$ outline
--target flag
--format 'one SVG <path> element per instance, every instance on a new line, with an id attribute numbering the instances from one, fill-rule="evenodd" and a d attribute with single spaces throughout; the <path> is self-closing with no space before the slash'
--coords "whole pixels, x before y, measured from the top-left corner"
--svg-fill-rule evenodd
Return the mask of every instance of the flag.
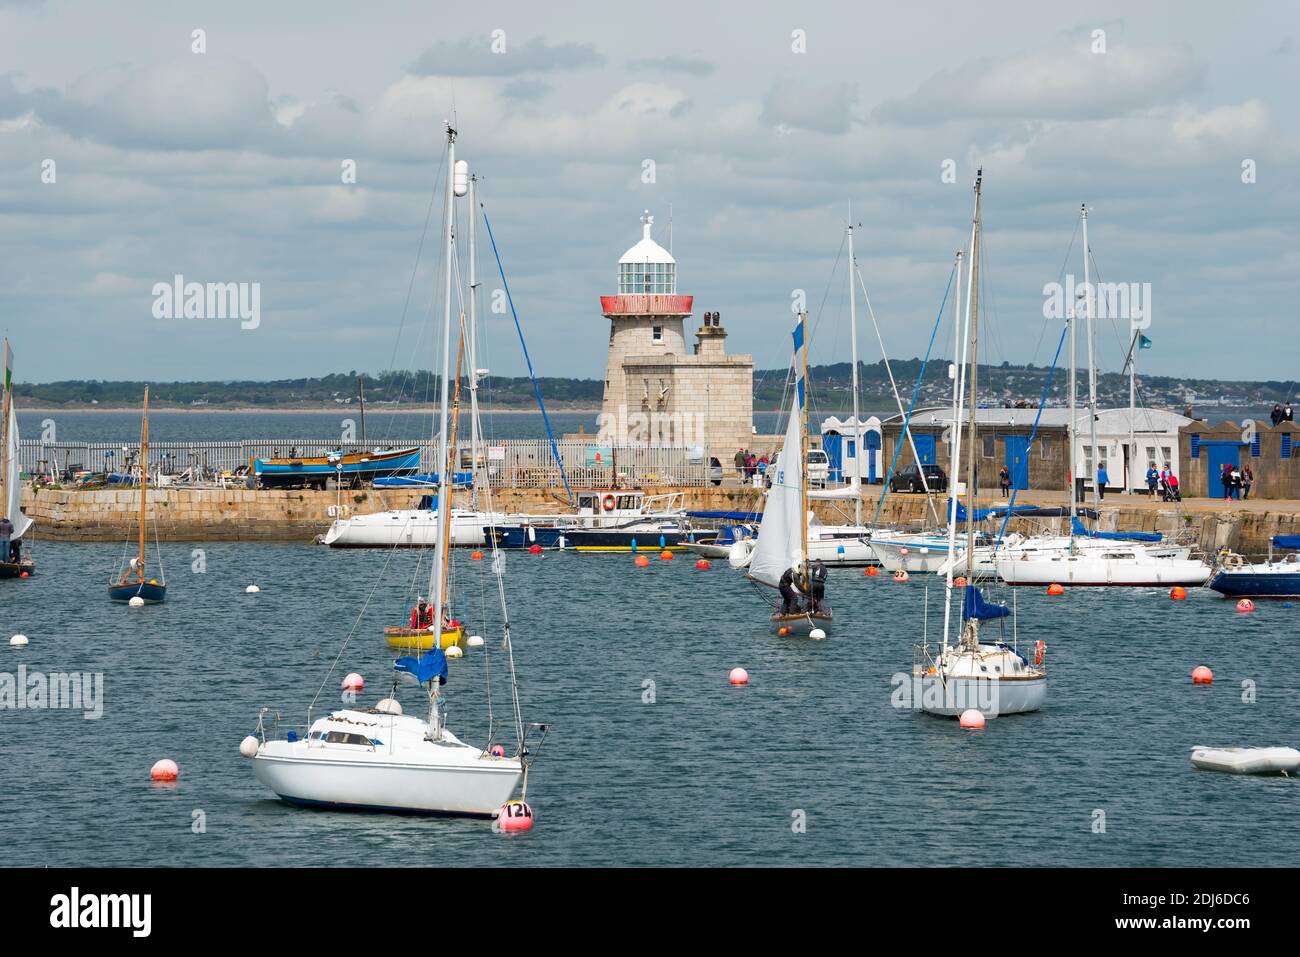
<path id="1" fill-rule="evenodd" d="M 805 393 L 805 382 L 804 378 L 805 364 L 804 347 L 804 314 L 800 312 L 793 334 L 794 362 L 798 407 L 801 414 L 804 407 Z"/>
<path id="2" fill-rule="evenodd" d="M 1139 349 L 1150 349 L 1152 346 L 1152 340 L 1139 332 Z"/>
<path id="3" fill-rule="evenodd" d="M 4 385 L 3 387 L 6 392 L 10 391 L 12 387 L 12 354 L 9 348 L 7 339 L 4 345 Z"/>

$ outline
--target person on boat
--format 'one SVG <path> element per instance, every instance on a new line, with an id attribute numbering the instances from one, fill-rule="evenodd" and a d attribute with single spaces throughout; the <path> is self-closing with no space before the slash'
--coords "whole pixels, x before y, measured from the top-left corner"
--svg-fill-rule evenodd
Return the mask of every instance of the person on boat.
<path id="1" fill-rule="evenodd" d="M 410 628 L 413 630 L 427 628 L 431 627 L 433 623 L 433 610 L 423 596 L 418 597 L 417 605 L 412 610 L 410 620 Z"/>
<path id="2" fill-rule="evenodd" d="M 803 577 L 802 564 L 797 561 L 795 565 L 785 571 L 779 581 L 779 588 L 782 598 L 781 614 L 790 614 L 799 610 L 800 601 L 802 597 L 801 585 Z"/>
<path id="3" fill-rule="evenodd" d="M 21 551 L 22 543 L 20 539 L 11 539 L 9 546 L 9 554 L 8 559 L 11 563 L 16 565 L 21 564 Z"/>
<path id="4" fill-rule="evenodd" d="M 1161 475 L 1157 470 L 1153 461 L 1149 466 L 1146 476 L 1149 498 L 1154 496 L 1161 479 Z"/>
<path id="5" fill-rule="evenodd" d="M 824 600 L 825 586 L 827 575 L 826 567 L 820 559 L 816 559 L 811 562 L 809 567 L 810 591 L 810 611 L 820 611 Z"/>
<path id="6" fill-rule="evenodd" d="M 10 542 L 15 528 L 9 518 L 6 516 L 0 518 L 0 555 L 7 560 L 10 553 Z"/>

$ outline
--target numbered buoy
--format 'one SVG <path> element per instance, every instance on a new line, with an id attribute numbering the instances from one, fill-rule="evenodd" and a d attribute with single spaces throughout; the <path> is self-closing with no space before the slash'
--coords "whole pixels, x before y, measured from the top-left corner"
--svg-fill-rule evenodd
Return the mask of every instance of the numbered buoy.
<path id="1" fill-rule="evenodd" d="M 1242 613 L 1249 613 L 1255 611 L 1255 605 L 1252 600 L 1246 598 L 1238 600 L 1236 607 L 1237 612 Z"/>
<path id="2" fill-rule="evenodd" d="M 245 592 L 249 594 L 255 594 L 260 592 L 260 588 L 255 584 L 251 584 L 246 587 Z"/>
<path id="3" fill-rule="evenodd" d="M 259 741 L 257 737 L 253 735 L 247 735 L 241 742 L 239 748 L 240 755 L 246 758 L 253 758 L 257 755 L 259 748 Z"/>
<path id="4" fill-rule="evenodd" d="M 155 763 L 151 769 L 150 775 L 152 781 L 171 782 L 177 780 L 179 773 L 179 768 L 175 761 L 168 759 L 161 759 Z"/>
<path id="5" fill-rule="evenodd" d="M 144 599 L 140 596 L 136 595 L 129 599 L 128 604 L 129 607 L 143 607 L 145 603 Z"/>
<path id="6" fill-rule="evenodd" d="M 491 756 L 501 758 L 505 757 L 505 749 L 503 745 L 499 744 L 495 744 L 491 746 L 490 751 Z"/>
<path id="7" fill-rule="evenodd" d="M 364 690 L 365 683 L 362 675 L 358 673 L 350 673 L 342 680 L 342 689 L 345 690 L 358 692 Z"/>
<path id="8" fill-rule="evenodd" d="M 1065 590 L 1062 584 L 1053 582 L 1047 587 L 1046 592 L 1049 596 L 1059 596 L 1064 595 Z"/>
<path id="9" fill-rule="evenodd" d="M 909 581 L 909 577 L 908 572 L 902 569 L 899 569 L 893 573 L 892 579 L 896 582 L 905 582 Z"/>
<path id="10" fill-rule="evenodd" d="M 498 830 L 509 833 L 529 830 L 533 825 L 533 813 L 531 807 L 521 800 L 510 800 L 498 810 L 496 826 Z"/>
<path id="11" fill-rule="evenodd" d="M 9 641 L 10 646 L 15 647 L 22 647 L 28 645 L 29 639 L 24 634 L 15 634 Z"/>
<path id="12" fill-rule="evenodd" d="M 647 567 L 651 564 L 649 558 L 644 555 L 637 555 L 633 563 L 638 567 Z"/>
<path id="13" fill-rule="evenodd" d="M 742 667 L 734 667 L 729 674 L 729 680 L 731 684 L 736 686 L 747 685 L 749 680 L 748 672 Z"/>
<path id="14" fill-rule="evenodd" d="M 471 560 L 478 561 L 483 560 L 483 551 L 476 550 L 470 554 Z"/>
<path id="15" fill-rule="evenodd" d="M 543 553 L 543 547 L 539 544 L 535 543 L 530 545 L 528 550 L 530 554 L 534 554 L 534 555 Z"/>
<path id="16" fill-rule="evenodd" d="M 869 566 L 863 569 L 864 576 L 869 577 L 874 577 L 878 576 L 879 572 L 878 568 L 874 566 Z"/>
<path id="17" fill-rule="evenodd" d="M 457 645 L 452 645 L 444 650 L 445 658 L 452 659 L 458 659 L 463 657 L 464 651 Z"/>
<path id="18" fill-rule="evenodd" d="M 695 564 L 696 569 L 706 570 L 711 568 L 711 564 L 708 560 L 701 558 Z"/>
<path id="19" fill-rule="evenodd" d="M 1202 665 L 1196 667 L 1192 673 L 1192 680 L 1194 684 L 1211 684 L 1213 681 L 1213 672 L 1209 667 Z"/>
<path id="20" fill-rule="evenodd" d="M 814 640 L 822 640 L 826 638 L 826 632 L 820 628 L 814 628 L 809 632 L 809 637 Z"/>
<path id="21" fill-rule="evenodd" d="M 1187 599 L 1187 590 L 1182 586 L 1174 586 L 1171 590 L 1169 594 L 1170 599 L 1177 601 L 1183 601 Z"/>
<path id="22" fill-rule="evenodd" d="M 959 719 L 960 728 L 974 730 L 979 730 L 984 728 L 986 724 L 985 716 L 979 710 L 971 708 L 962 712 Z"/>
<path id="23" fill-rule="evenodd" d="M 673 553 L 666 549 L 660 553 L 659 557 L 661 561 L 670 561 L 674 559 Z"/>
<path id="24" fill-rule="evenodd" d="M 478 635 L 471 635 L 466 640 L 468 647 L 474 648 L 478 648 L 483 646 L 485 642 L 483 637 Z"/>

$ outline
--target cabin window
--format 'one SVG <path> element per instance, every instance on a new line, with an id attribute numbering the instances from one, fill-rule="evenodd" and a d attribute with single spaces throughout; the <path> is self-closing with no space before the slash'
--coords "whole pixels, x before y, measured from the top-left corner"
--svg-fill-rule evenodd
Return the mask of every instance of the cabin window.
<path id="1" fill-rule="evenodd" d="M 373 746 L 371 740 L 366 736 L 350 732 L 334 731 L 330 731 L 325 734 L 324 739 L 325 743 L 337 743 L 369 747 Z"/>
<path id="2" fill-rule="evenodd" d="M 595 510 L 596 502 L 595 496 L 587 495 L 580 495 L 578 499 L 578 504 L 580 509 L 590 509 Z"/>

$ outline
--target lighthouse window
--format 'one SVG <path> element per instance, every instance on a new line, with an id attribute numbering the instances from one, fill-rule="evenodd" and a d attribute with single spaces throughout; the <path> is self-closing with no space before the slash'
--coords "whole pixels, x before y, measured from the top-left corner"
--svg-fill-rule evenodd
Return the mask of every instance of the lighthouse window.
<path id="1" fill-rule="evenodd" d="M 654 326 L 652 329 L 652 338 L 654 342 L 663 342 L 663 326 Z"/>

